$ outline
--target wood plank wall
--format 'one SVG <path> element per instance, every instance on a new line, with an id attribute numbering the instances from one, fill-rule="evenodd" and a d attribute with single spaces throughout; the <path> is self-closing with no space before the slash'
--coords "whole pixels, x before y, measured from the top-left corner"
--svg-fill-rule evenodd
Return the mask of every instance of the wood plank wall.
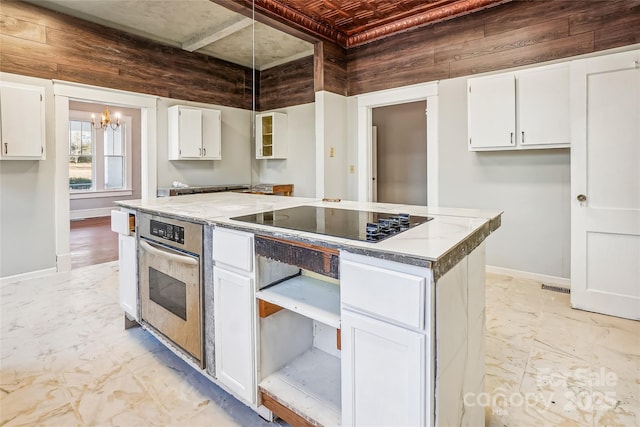
<path id="1" fill-rule="evenodd" d="M 0 12 L 0 71 L 48 79 L 56 79 L 154 95 L 248 109 L 252 108 L 252 74 L 250 69 L 197 53 L 193 53 L 147 41 L 121 32 L 22 2 L 2 0 Z"/>
<path id="2" fill-rule="evenodd" d="M 257 91 L 257 111 L 264 111 L 296 105 L 311 103 L 315 101 L 314 83 L 314 57 L 312 55 L 278 66 L 259 72 L 259 83 Z"/>
<path id="3" fill-rule="evenodd" d="M 464 17 L 409 31 L 347 51 L 331 43 L 324 42 L 316 46 L 316 55 L 258 73 L 256 109 L 265 111 L 314 101 L 314 91 L 326 90 L 343 95 L 354 95 L 413 84 L 468 75 L 549 61 L 616 47 L 640 43 L 640 0 L 559 0 L 555 1 L 515 1 Z M 26 3 L 3 0 L 0 12 L 0 71 L 50 79 L 57 79 L 174 98 L 248 109 L 252 109 L 252 70 L 203 55 L 161 45 Z"/>
<path id="4" fill-rule="evenodd" d="M 348 94 L 347 56 L 346 50 L 335 44 L 327 42 L 319 42 L 315 44 L 314 61 L 315 91 L 321 91 L 325 90 L 345 96 Z"/>
<path id="5" fill-rule="evenodd" d="M 561 0 L 555 1 L 515 1 L 461 18 L 406 32 L 347 51 L 348 95 L 355 95 L 373 91 L 539 63 L 622 46 L 640 43 L 640 0 L 601 1 L 597 0 Z"/>

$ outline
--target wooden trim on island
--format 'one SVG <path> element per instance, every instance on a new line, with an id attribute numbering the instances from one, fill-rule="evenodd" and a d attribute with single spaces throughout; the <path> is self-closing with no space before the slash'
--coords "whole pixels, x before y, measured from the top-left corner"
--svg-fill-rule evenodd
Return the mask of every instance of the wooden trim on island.
<path id="1" fill-rule="evenodd" d="M 255 235 L 255 247 L 256 255 L 295 266 L 316 273 L 336 279 L 339 279 L 339 250 L 306 243 L 267 236 Z"/>
<path id="2" fill-rule="evenodd" d="M 317 425 L 310 422 L 280 403 L 272 396 L 264 390 L 260 389 L 260 395 L 263 405 L 275 415 L 294 427 L 314 427 Z"/>
<path id="3" fill-rule="evenodd" d="M 282 310 L 283 310 L 283 307 L 277 305 L 261 299 L 258 299 L 258 310 L 260 318 L 265 318 Z"/>

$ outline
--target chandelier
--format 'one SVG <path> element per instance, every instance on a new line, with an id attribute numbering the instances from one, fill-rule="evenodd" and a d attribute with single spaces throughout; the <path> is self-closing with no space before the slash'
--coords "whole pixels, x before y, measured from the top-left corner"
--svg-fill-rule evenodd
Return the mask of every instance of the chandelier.
<path id="1" fill-rule="evenodd" d="M 116 113 L 115 117 L 115 122 L 111 122 L 110 113 L 108 107 L 105 107 L 105 111 L 101 115 L 100 123 L 96 125 L 95 114 L 91 115 L 92 120 L 92 124 L 95 129 L 107 129 L 108 126 L 115 131 L 120 125 L 120 117 L 118 113 Z"/>

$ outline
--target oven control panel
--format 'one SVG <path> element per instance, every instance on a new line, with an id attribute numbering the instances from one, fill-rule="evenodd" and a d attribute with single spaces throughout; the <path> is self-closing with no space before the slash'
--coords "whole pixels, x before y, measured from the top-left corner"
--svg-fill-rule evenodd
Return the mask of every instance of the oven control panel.
<path id="1" fill-rule="evenodd" d="M 154 220 L 150 220 L 150 234 L 157 237 L 174 242 L 182 244 L 185 242 L 184 238 L 185 232 L 183 227 Z"/>

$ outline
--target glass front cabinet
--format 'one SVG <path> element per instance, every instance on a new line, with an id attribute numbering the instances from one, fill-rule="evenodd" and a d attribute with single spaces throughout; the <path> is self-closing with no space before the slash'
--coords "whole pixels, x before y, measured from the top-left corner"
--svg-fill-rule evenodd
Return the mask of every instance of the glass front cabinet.
<path id="1" fill-rule="evenodd" d="M 287 156 L 287 115 L 283 113 L 272 112 L 270 113 L 258 114 L 256 117 L 256 159 L 285 159 Z"/>

